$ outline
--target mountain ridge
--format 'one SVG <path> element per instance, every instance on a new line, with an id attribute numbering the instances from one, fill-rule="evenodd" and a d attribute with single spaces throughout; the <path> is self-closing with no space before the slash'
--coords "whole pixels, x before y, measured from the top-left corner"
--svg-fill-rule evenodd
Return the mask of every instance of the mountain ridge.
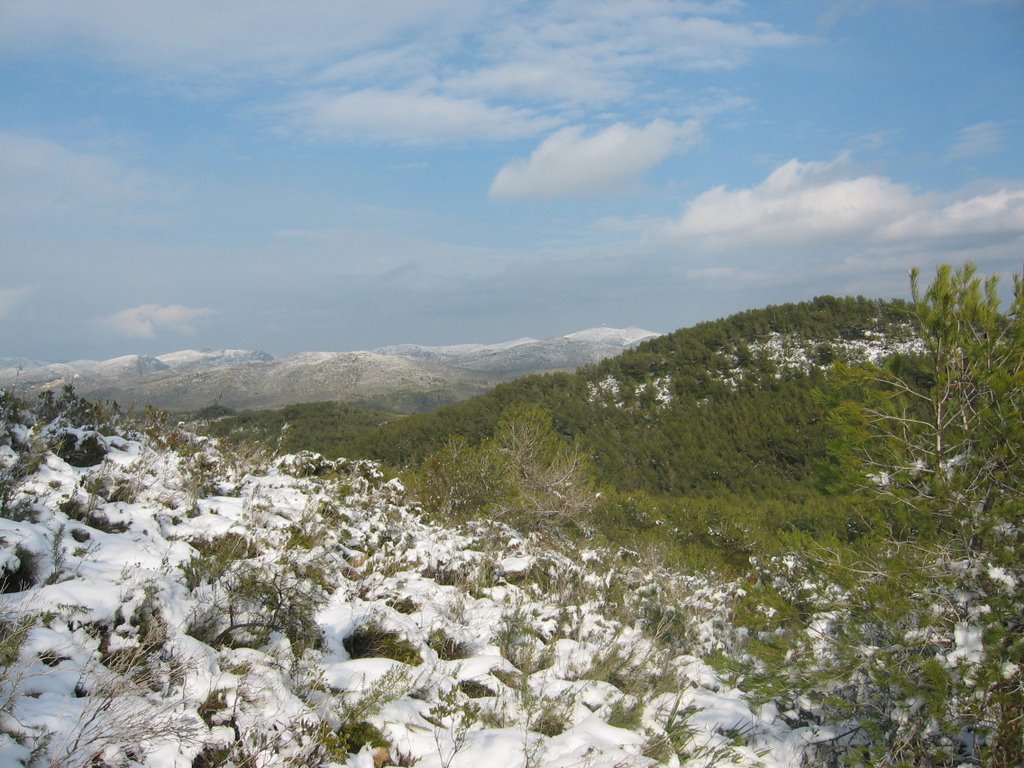
<path id="1" fill-rule="evenodd" d="M 32 390 L 53 389 L 70 383 L 88 397 L 111 399 L 126 405 L 152 405 L 171 410 L 197 410 L 214 404 L 239 409 L 278 407 L 301 402 L 342 401 L 404 411 L 427 410 L 485 392 L 500 381 L 523 374 L 551 370 L 568 370 L 604 359 L 657 334 L 633 327 L 624 329 L 594 328 L 547 340 L 524 338 L 492 344 L 466 344 L 432 347 L 411 344 L 348 352 L 306 351 L 278 358 L 258 350 L 228 349 L 183 350 L 159 355 L 125 355 L 101 361 L 87 360 L 0 369 L 0 386 L 14 386 Z"/>

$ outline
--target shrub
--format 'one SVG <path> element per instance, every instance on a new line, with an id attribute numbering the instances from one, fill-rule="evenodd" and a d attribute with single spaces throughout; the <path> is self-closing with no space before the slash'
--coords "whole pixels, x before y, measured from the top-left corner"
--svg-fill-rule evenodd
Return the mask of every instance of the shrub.
<path id="1" fill-rule="evenodd" d="M 0 593 L 5 594 L 25 591 L 36 584 L 39 578 L 39 555 L 19 543 L 15 548 L 15 555 L 18 565 L 14 568 L 5 569 L 0 578 Z"/>
<path id="2" fill-rule="evenodd" d="M 181 566 L 187 585 L 191 590 L 204 583 L 212 583 L 221 578 L 232 564 L 240 560 L 255 557 L 258 552 L 257 545 L 241 533 L 231 531 L 208 539 L 194 539 L 189 542 L 199 553 Z"/>
<path id="3" fill-rule="evenodd" d="M 438 627 L 432 630 L 427 641 L 428 646 L 437 653 L 440 660 L 453 660 L 466 659 L 472 655 L 472 648 L 469 644 L 451 637 L 444 629 Z"/>
<path id="4" fill-rule="evenodd" d="M 471 698 L 483 698 L 492 697 L 496 695 L 495 691 L 485 684 L 479 681 L 471 679 L 467 679 L 458 681 L 458 688 L 467 696 Z"/>
<path id="5" fill-rule="evenodd" d="M 396 632 L 387 628 L 377 619 L 372 619 L 356 627 L 353 633 L 343 639 L 343 646 L 353 659 L 364 658 L 388 658 L 414 666 L 423 662 L 416 646 Z"/>
<path id="6" fill-rule="evenodd" d="M 52 449 L 56 454 L 70 465 L 81 468 L 95 466 L 101 463 L 107 454 L 107 449 L 102 439 L 97 433 L 91 432 L 79 437 L 69 432 L 63 432 L 56 439 Z"/>

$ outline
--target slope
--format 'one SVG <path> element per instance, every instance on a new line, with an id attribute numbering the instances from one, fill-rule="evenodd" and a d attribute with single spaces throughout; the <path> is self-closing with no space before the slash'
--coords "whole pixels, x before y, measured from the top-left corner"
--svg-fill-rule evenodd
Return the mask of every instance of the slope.
<path id="1" fill-rule="evenodd" d="M 753 310 L 658 337 L 620 355 L 571 373 L 530 376 L 502 384 L 479 398 L 384 425 L 360 441 L 361 452 L 400 467 L 416 465 L 456 434 L 477 442 L 491 435 L 502 412 L 513 405 L 538 404 L 550 413 L 560 434 L 583 442 L 605 484 L 623 490 L 642 490 L 661 494 L 785 492 L 788 487 L 810 485 L 815 465 L 826 450 L 825 408 L 815 397 L 815 389 L 826 385 L 829 367 L 836 361 L 872 360 L 896 354 L 912 354 L 919 348 L 905 303 L 852 298 L 821 297 L 812 301 Z"/>
<path id="2" fill-rule="evenodd" d="M 772 708 L 763 710 L 700 658 L 731 646 L 732 629 L 724 620 L 738 586 L 712 577 L 686 577 L 622 562 L 615 552 L 591 549 L 580 560 L 499 524 L 474 523 L 457 530 L 431 523 L 405 501 L 401 483 L 386 480 L 374 464 L 301 454 L 262 460 L 225 452 L 208 439 L 150 422 L 125 433 L 117 424 L 119 417 L 71 397 L 45 400 L 34 410 L 4 394 L 0 403 L 0 462 L 4 484 L 0 545 L 2 632 L 0 636 L 0 763 L 5 765 L 262 766 L 328 766 L 413 765 L 428 768 L 542 766 L 557 768 L 670 765 L 713 757 L 741 766 L 786 766 L 799 759 L 812 730 L 791 725 Z"/>

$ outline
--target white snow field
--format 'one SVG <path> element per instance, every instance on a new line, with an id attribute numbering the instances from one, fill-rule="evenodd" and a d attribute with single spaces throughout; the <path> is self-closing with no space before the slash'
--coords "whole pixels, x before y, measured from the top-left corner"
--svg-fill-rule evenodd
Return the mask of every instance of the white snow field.
<path id="1" fill-rule="evenodd" d="M 7 479 L 0 539 L 4 594 L 0 595 L 0 766 L 348 766 L 415 765 L 421 768 L 618 768 L 652 766 L 796 766 L 811 732 L 790 728 L 772 705 L 759 707 L 701 659 L 730 648 L 729 608 L 738 585 L 651 570 L 636 553 L 564 550 L 494 521 L 452 528 L 426 521 L 396 480 L 386 481 L 375 464 L 302 454 L 263 460 L 241 457 L 178 428 L 146 434 L 87 427 L 59 419 L 41 427 L 29 415 L 9 408 L 0 432 L 0 463 Z"/>

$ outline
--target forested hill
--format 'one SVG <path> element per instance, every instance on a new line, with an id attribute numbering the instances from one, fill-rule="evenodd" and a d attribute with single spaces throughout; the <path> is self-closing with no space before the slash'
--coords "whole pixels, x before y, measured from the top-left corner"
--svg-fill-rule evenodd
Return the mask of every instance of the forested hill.
<path id="1" fill-rule="evenodd" d="M 820 297 L 808 302 L 772 306 L 697 325 L 643 343 L 635 349 L 573 373 L 534 375 L 503 384 L 481 397 L 424 414 L 390 420 L 377 419 L 375 428 L 339 434 L 298 430 L 295 408 L 288 437 L 290 448 L 307 447 L 329 454 L 365 456 L 384 460 L 399 468 L 416 465 L 456 434 L 476 443 L 490 436 L 502 415 L 511 405 L 539 405 L 551 414 L 556 429 L 565 437 L 578 438 L 591 458 L 602 483 L 620 490 L 643 490 L 657 494 L 702 494 L 723 492 L 785 493 L 811 482 L 815 462 L 824 455 L 826 446 L 825 409 L 814 393 L 826 383 L 828 367 L 837 360 L 876 360 L 894 353 L 912 353 L 917 347 L 908 304 L 858 298 Z"/>

